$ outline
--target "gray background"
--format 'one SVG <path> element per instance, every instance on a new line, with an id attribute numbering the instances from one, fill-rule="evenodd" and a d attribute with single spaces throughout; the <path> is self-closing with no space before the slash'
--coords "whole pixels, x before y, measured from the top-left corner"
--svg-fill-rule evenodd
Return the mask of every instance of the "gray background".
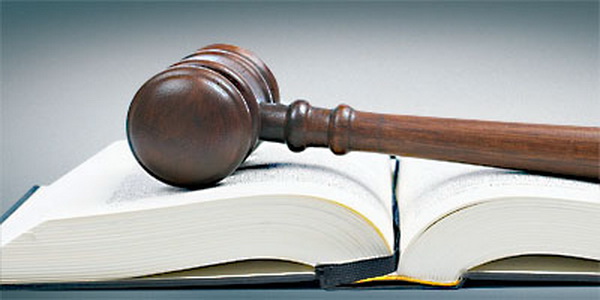
<path id="1" fill-rule="evenodd" d="M 148 78 L 199 47 L 216 42 L 232 43 L 251 49 L 266 61 L 280 82 L 283 103 L 304 97 L 314 105 L 332 107 L 342 102 L 367 111 L 435 116 L 600 126 L 598 2 L 498 2 L 300 3 L 118 2 L 1 2 L 1 185 L 0 196 L 3 212 L 32 185 L 50 183 L 113 141 L 124 138 L 125 116 L 129 102 L 139 86 Z M 318 291 L 180 292 L 182 296 L 247 296 L 314 297 L 415 296 L 423 298 L 435 296 L 536 296 L 541 297 L 600 296 L 597 289 L 562 289 L 466 290 L 451 292 L 425 291 L 372 291 L 367 294 L 327 293 Z M 169 296 L 174 292 L 121 294 L 113 292 L 78 294 L 5 292 L 3 296 L 42 297 Z"/>

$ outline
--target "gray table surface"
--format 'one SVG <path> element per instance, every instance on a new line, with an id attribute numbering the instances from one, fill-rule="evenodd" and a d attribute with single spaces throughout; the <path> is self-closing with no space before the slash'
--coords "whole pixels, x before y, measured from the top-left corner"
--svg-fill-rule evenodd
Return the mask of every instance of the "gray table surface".
<path id="1" fill-rule="evenodd" d="M 267 62 L 279 81 L 283 103 L 302 97 L 315 105 L 331 107 L 343 102 L 362 110 L 403 114 L 598 126 L 600 121 L 598 2 L 417 2 L 353 3 L 201 2 L 3 2 L 1 6 L 1 176 L 0 196 L 3 212 L 32 185 L 50 183 L 113 141 L 124 138 L 124 121 L 129 102 L 140 85 L 151 76 L 199 47 L 216 42 L 233 43 L 253 50 Z M 2 291 L 2 298 L 164 298 L 168 297 L 327 298 L 401 297 L 428 298 L 478 298 L 482 296 L 500 298 L 600 298 L 598 288 L 549 287 L 545 288 L 503 288 L 465 289 L 453 291 L 381 290 L 329 292 L 303 289 L 293 290 L 68 291 Z"/>

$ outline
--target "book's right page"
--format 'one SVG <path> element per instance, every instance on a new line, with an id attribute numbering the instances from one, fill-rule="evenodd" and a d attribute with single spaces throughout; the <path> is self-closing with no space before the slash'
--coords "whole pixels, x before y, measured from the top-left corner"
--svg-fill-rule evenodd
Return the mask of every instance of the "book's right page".
<path id="1" fill-rule="evenodd" d="M 418 234 L 430 225 L 448 214 L 461 208 L 496 197 L 507 197 L 514 196 L 523 197 L 530 196 L 538 198 L 569 199 L 586 202 L 600 202 L 600 187 L 596 184 L 580 181 L 547 176 L 533 175 L 521 171 L 487 167 L 464 164 L 403 157 L 400 161 L 400 172 L 397 192 L 399 201 L 401 236 L 401 250 L 405 249 Z"/>
<path id="2" fill-rule="evenodd" d="M 548 176 L 534 175 L 519 171 L 463 164 L 402 157 L 400 161 L 399 181 L 397 187 L 398 202 L 399 206 L 401 235 L 400 242 L 400 261 L 397 275 L 407 275 L 408 271 L 407 260 L 403 253 L 407 253 L 407 247 L 412 251 L 411 245 L 418 241 L 422 234 L 433 226 L 439 227 L 440 221 L 451 215 L 484 202 L 494 201 L 502 207 L 501 199 L 549 199 L 546 201 L 563 201 L 567 205 L 574 202 L 590 206 L 597 210 L 600 204 L 600 186 L 594 183 Z M 457 237 L 447 236 L 448 243 L 452 243 Z M 532 217 L 539 213 L 535 210 L 530 210 Z M 439 249 L 440 254 L 444 255 L 444 249 Z M 464 232 L 456 232 L 451 234 L 460 235 Z M 445 282 L 449 285 L 459 282 Z M 465 268 L 462 272 L 466 272 L 469 268 Z M 420 262 L 422 266 L 427 262 Z M 411 266 L 418 265 L 412 262 Z M 461 240 L 466 240 L 461 236 Z"/>

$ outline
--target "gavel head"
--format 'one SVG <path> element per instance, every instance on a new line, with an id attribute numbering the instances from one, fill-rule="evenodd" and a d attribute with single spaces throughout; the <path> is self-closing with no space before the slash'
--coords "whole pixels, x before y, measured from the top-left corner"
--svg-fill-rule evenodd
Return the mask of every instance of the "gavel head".
<path id="1" fill-rule="evenodd" d="M 238 167 L 257 145 L 260 128 L 259 102 L 275 103 L 279 101 L 278 86 L 270 70 L 259 58 L 249 51 L 230 45 L 217 44 L 200 49 L 150 79 L 139 89 L 131 103 L 127 117 L 127 135 L 130 147 L 136 159 L 147 172 L 159 180 L 172 185 L 189 188 L 196 188 L 214 184 L 229 175 Z"/>

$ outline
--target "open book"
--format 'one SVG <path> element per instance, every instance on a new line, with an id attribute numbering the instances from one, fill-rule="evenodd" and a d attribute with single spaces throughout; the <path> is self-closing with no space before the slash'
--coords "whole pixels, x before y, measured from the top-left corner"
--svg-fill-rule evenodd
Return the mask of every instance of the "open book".
<path id="1" fill-rule="evenodd" d="M 455 286 L 468 276 L 491 278 L 498 274 L 505 276 L 552 274 L 566 280 L 598 280 L 600 276 L 600 190 L 597 184 L 533 175 L 497 169 L 405 158 L 397 159 L 375 154 L 353 153 L 337 157 L 325 149 L 308 149 L 301 153 L 292 153 L 283 145 L 263 143 L 234 174 L 214 187 L 193 191 L 166 186 L 147 175 L 135 161 L 126 143 L 122 141 L 111 145 L 55 182 L 32 191 L 3 216 L 1 227 L 1 263 L 0 284 L 5 285 L 42 284 L 69 284 L 97 286 L 135 286 L 208 285 L 318 281 L 325 287 L 360 282 L 401 280 L 443 286 Z"/>

